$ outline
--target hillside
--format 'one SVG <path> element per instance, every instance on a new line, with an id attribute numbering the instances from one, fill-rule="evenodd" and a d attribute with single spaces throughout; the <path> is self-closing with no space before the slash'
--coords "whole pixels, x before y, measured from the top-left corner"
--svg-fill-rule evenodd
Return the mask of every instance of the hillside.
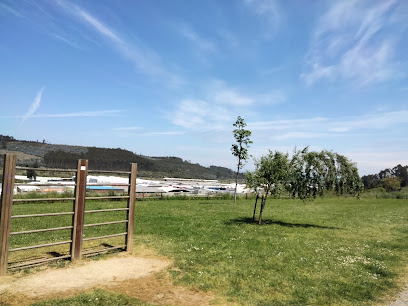
<path id="1" fill-rule="evenodd" d="M 78 159 L 88 159 L 90 169 L 97 170 L 129 170 L 129 164 L 133 162 L 138 163 L 138 175 L 144 177 L 152 177 L 156 178 L 167 177 L 195 178 L 200 179 L 211 179 L 230 180 L 234 178 L 235 172 L 228 168 L 216 166 L 204 167 L 198 164 L 193 164 L 178 157 L 152 157 L 139 155 L 127 150 L 118 148 L 105 148 L 61 145 L 30 141 L 21 140 L 17 140 L 10 136 L 0 135 L 0 145 L 1 153 L 13 153 L 20 152 L 24 154 L 17 154 L 18 165 L 29 166 L 36 165 L 54 168 L 76 168 Z M 241 173 L 240 178 L 244 178 Z"/>

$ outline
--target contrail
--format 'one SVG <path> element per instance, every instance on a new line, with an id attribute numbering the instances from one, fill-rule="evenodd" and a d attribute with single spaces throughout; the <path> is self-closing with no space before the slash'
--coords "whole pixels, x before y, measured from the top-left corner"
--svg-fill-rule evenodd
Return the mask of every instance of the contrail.
<path id="1" fill-rule="evenodd" d="M 24 121 L 31 117 L 37 110 L 39 108 L 41 101 L 43 92 L 45 88 L 44 86 L 37 94 L 32 104 L 27 112 L 23 117 L 21 123 L 22 125 L 24 122 Z"/>

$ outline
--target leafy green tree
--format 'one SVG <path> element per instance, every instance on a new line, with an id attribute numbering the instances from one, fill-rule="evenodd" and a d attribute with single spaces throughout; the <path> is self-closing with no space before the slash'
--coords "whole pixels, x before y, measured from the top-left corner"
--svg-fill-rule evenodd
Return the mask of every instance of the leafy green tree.
<path id="1" fill-rule="evenodd" d="M 399 177 L 386 177 L 381 180 L 381 186 L 388 192 L 399 190 L 401 187 L 401 181 Z"/>
<path id="2" fill-rule="evenodd" d="M 258 221 L 260 225 L 262 221 L 262 216 L 265 206 L 268 195 L 271 194 L 278 197 L 283 190 L 288 178 L 289 163 L 288 162 L 288 154 L 284 154 L 280 152 L 276 151 L 274 152 L 270 151 L 267 155 L 259 157 L 260 159 L 255 159 L 255 169 L 254 173 L 249 176 L 251 182 L 249 183 L 254 189 L 256 185 L 257 186 L 263 189 L 263 194 L 261 205 L 260 212 Z"/>
<path id="3" fill-rule="evenodd" d="M 254 186 L 262 187 L 264 191 L 264 195 L 260 211 L 258 223 L 262 224 L 262 215 L 268 194 L 278 195 L 285 189 L 290 192 L 293 198 L 298 198 L 304 200 L 311 198 L 316 198 L 317 195 L 323 195 L 326 190 L 335 190 L 338 195 L 345 194 L 353 194 L 358 196 L 362 190 L 363 186 L 356 167 L 349 159 L 342 155 L 328 151 L 315 152 L 311 151 L 307 147 L 300 151 L 295 149 L 292 157 L 289 161 L 288 155 L 275 151 L 268 154 L 255 161 L 256 170 L 248 176 L 247 182 L 251 188 L 255 188 Z"/>
<path id="4" fill-rule="evenodd" d="M 403 166 L 400 164 L 398 165 L 392 169 L 392 172 L 394 176 L 399 178 L 401 181 L 401 187 L 405 187 L 408 186 L 408 166 Z"/>
<path id="5" fill-rule="evenodd" d="M 245 120 L 238 115 L 236 122 L 232 125 L 237 128 L 233 130 L 233 134 L 236 141 L 236 143 L 232 145 L 231 149 L 232 153 L 237 159 L 237 170 L 235 182 L 234 199 L 234 204 L 236 204 L 236 198 L 238 179 L 240 169 L 243 167 L 250 156 L 248 153 L 249 144 L 253 143 L 250 139 L 251 131 L 245 129 L 246 125 Z"/>

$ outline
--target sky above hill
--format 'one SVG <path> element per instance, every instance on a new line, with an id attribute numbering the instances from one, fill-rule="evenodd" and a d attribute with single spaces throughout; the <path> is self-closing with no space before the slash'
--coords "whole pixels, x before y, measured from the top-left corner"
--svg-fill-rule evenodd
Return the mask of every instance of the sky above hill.
<path id="1" fill-rule="evenodd" d="M 361 175 L 375 173 L 385 168 L 408 163 L 408 1 L 399 0 L 319 1 L 240 0 L 232 1 L 207 0 L 70 1 L 58 0 L 0 0 L 0 133 L 20 139 L 45 141 L 51 143 L 122 148 L 141 154 L 155 156 L 177 156 L 195 163 L 235 168 L 236 161 L 231 154 L 233 124 L 239 114 L 244 118 L 253 134 L 250 154 L 257 157 L 267 153 L 269 149 L 292 153 L 294 147 L 301 148 L 309 145 L 312 150 L 328 149 L 345 155 L 357 163 Z M 251 160 L 245 168 L 253 169 Z"/>

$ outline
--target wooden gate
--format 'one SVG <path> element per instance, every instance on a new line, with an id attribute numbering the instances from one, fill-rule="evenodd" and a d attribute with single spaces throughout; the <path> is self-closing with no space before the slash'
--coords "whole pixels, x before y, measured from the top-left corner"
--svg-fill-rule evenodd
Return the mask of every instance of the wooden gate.
<path id="1" fill-rule="evenodd" d="M 114 171 L 92 170 L 88 170 L 88 161 L 83 159 L 79 160 L 77 169 L 58 169 L 42 168 L 16 167 L 16 156 L 11 154 L 5 154 L 4 159 L 3 177 L 0 212 L 0 276 L 6 274 L 7 269 L 23 267 L 60 259 L 69 258 L 73 261 L 81 259 L 82 255 L 104 252 L 113 249 L 123 248 L 128 252 L 132 251 L 135 206 L 136 187 L 137 165 L 136 163 L 131 164 L 130 171 Z M 15 186 L 28 184 L 19 184 L 15 183 L 16 170 L 24 170 L 66 172 L 76 173 L 75 182 L 70 185 L 66 184 L 62 186 L 74 186 L 74 197 L 70 198 L 48 198 L 14 199 L 14 190 Z M 125 174 L 129 176 L 129 183 L 117 184 L 92 184 L 92 186 L 126 186 L 128 190 L 128 195 L 90 197 L 86 196 L 87 182 L 87 177 L 88 173 L 104 173 Z M 8 265 L 8 256 L 9 252 L 14 252 L 58 245 L 63 244 L 70 244 L 70 250 L 69 255 L 59 256 L 57 257 L 25 262 L 12 265 Z M 72 223 L 70 226 L 11 232 L 11 223 L 13 219 L 26 218 L 39 218 L 49 216 L 60 216 L 63 215 L 72 215 Z M 9 249 L 10 237 L 14 235 L 24 235 L 35 233 L 64 230 L 71 229 L 71 239 L 66 241 L 61 241 Z M 73 207 L 72 211 L 52 213 L 12 215 L 13 202 L 51 202 L 66 201 L 73 201 Z M 83 238 L 84 227 L 100 226 L 113 224 L 126 223 L 126 232 L 96 237 Z M 94 251 L 89 251 L 83 250 L 82 243 L 84 241 L 114 237 L 125 236 L 125 244 Z M 84 218 L 85 214 L 90 214 L 108 212 L 113 211 L 126 211 L 126 220 L 121 220 L 84 225 Z M 127 208 L 120 208 L 89 210 L 85 210 L 85 200 L 101 200 L 103 199 L 127 199 Z M 30 184 L 30 186 L 49 186 L 49 184 Z M 58 186 L 58 183 L 51 185 Z"/>

